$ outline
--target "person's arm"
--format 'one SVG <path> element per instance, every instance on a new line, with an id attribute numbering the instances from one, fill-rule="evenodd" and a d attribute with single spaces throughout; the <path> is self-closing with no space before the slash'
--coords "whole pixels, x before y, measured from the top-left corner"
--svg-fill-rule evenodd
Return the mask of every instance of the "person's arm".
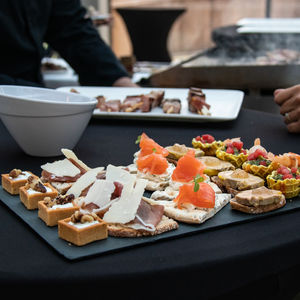
<path id="1" fill-rule="evenodd" d="M 133 82 L 132 81 L 129 77 L 122 77 L 120 78 L 113 83 L 113 86 L 118 87 L 139 87 L 139 85 L 138 85 Z"/>
<path id="2" fill-rule="evenodd" d="M 42 86 L 35 82 L 28 81 L 20 78 L 16 78 L 9 76 L 5 74 L 0 74 L 0 85 L 14 85 L 29 86 L 38 87 L 42 87 Z"/>
<path id="3" fill-rule="evenodd" d="M 288 132 L 300 133 L 300 85 L 296 85 L 286 89 L 278 89 L 274 91 L 274 100 L 280 107 L 280 112 L 284 117 L 284 121 L 287 125 Z"/>
<path id="4" fill-rule="evenodd" d="M 80 84 L 85 85 L 98 85 L 109 86 L 116 85 L 121 78 L 126 78 L 126 84 L 136 86 L 132 82 L 125 69 L 108 45 L 103 41 L 94 27 L 90 19 L 85 18 L 86 11 L 81 5 L 79 0 L 54 0 L 53 5 L 52 12 L 46 36 L 46 40 L 72 67 L 79 75 Z"/>

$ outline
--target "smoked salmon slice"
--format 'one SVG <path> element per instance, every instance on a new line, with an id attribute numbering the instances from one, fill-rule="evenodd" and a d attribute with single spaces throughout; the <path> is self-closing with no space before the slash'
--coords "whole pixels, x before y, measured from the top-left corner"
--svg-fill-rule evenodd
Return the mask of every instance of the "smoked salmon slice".
<path id="1" fill-rule="evenodd" d="M 166 171 L 168 167 L 168 163 L 165 157 L 161 154 L 155 153 L 157 152 L 152 152 L 151 154 L 143 156 L 139 156 L 137 160 L 137 167 L 140 172 L 153 174 L 154 175 L 158 175 L 162 174 Z"/>
<path id="2" fill-rule="evenodd" d="M 177 207 L 182 210 L 182 204 L 186 203 L 190 203 L 197 207 L 202 208 L 214 208 L 215 204 L 215 193 L 212 187 L 208 184 L 204 182 L 200 182 L 199 184 L 198 182 L 199 188 L 195 193 L 194 187 L 195 187 L 194 183 L 183 184 L 179 189 L 179 193 L 177 197 L 173 200 L 177 203 Z"/>
<path id="3" fill-rule="evenodd" d="M 157 154 L 160 154 L 165 157 L 169 154 L 168 150 L 161 146 L 152 139 L 148 137 L 145 133 L 142 133 L 139 144 L 140 150 L 139 156 L 143 156 L 148 155 L 154 152 Z"/>
<path id="4" fill-rule="evenodd" d="M 195 158 L 195 151 L 193 150 L 189 150 L 185 155 L 178 160 L 177 165 L 174 171 L 173 170 L 172 179 L 173 181 L 182 182 L 188 182 L 192 181 L 195 177 L 197 175 L 201 175 L 199 176 L 205 177 L 203 173 L 205 168 L 205 166 L 202 162 Z"/>

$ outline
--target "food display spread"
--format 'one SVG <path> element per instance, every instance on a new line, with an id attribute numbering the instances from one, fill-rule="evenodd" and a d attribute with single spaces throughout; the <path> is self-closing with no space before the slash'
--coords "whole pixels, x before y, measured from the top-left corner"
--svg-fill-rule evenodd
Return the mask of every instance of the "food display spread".
<path id="1" fill-rule="evenodd" d="M 141 133 L 136 142 L 137 150 L 132 156 L 132 164 L 123 166 L 109 165 L 90 168 L 69 149 L 62 149 L 65 159 L 51 161 L 41 165 L 41 174 L 34 174 L 28 170 L 23 171 L 16 168 L 2 175 L 2 187 L 5 192 L 19 199 L 26 211 L 37 211 L 37 217 L 48 227 L 57 228 L 58 239 L 77 246 L 82 246 L 92 243 L 98 243 L 111 237 L 122 238 L 132 238 L 156 236 L 172 231 L 176 231 L 183 224 L 192 224 L 199 226 L 222 210 L 226 205 L 243 216 L 266 213 L 284 207 L 289 199 L 296 197 L 300 194 L 300 155 L 293 153 L 273 154 L 263 147 L 259 138 L 254 141 L 251 149 L 245 149 L 241 138 L 227 138 L 223 140 L 217 140 L 210 134 L 194 137 L 191 141 L 191 146 L 176 143 L 163 147 L 145 133 Z"/>

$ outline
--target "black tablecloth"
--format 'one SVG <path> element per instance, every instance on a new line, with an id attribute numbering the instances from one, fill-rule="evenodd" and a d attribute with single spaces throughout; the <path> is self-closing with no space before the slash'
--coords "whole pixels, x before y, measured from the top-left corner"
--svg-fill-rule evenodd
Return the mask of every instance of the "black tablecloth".
<path id="1" fill-rule="evenodd" d="M 198 299 L 210 299 L 216 297 L 225 297 L 230 293 L 231 298 L 244 299 L 248 298 L 287 299 L 298 291 L 297 282 L 300 259 L 300 210 L 243 224 L 237 224 L 174 239 L 163 241 L 71 262 L 59 254 L 18 217 L 0 202 L 0 225 L 0 283 L 2 289 L 7 288 L 11 293 L 21 291 L 30 291 L 32 296 L 49 295 L 58 291 L 67 297 L 82 295 L 100 297 L 105 294 L 113 297 L 120 293 L 120 299 L 148 299 L 152 298 L 183 299 L 190 297 Z M 281 116 L 249 110 L 241 110 L 238 120 L 216 123 L 189 123 L 177 122 L 93 119 L 84 133 L 74 151 L 78 157 L 91 167 L 104 166 L 110 163 L 116 165 L 126 165 L 132 163 L 133 153 L 139 148 L 135 143 L 137 136 L 144 132 L 163 146 L 179 143 L 190 145 L 193 137 L 209 132 L 218 139 L 241 137 L 246 147 L 251 147 L 255 138 L 260 136 L 262 144 L 268 150 L 276 154 L 287 152 L 300 152 L 299 142 L 300 136 L 287 133 Z M 0 122 L 0 172 L 5 173 L 16 167 L 40 174 L 40 165 L 60 158 L 31 157 L 23 153 Z"/>

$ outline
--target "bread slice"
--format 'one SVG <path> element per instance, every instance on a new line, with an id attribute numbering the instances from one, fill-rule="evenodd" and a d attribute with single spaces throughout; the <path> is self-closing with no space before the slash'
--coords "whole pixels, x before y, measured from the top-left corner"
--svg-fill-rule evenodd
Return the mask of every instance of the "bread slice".
<path id="1" fill-rule="evenodd" d="M 156 231 L 149 231 L 141 229 L 134 229 L 127 226 L 123 224 L 108 224 L 108 234 L 109 236 L 120 237 L 133 237 L 152 236 L 157 235 L 165 232 L 177 229 L 179 227 L 178 223 L 174 220 L 165 216 L 163 216 L 161 221 L 160 222 L 156 227 Z"/>
<path id="2" fill-rule="evenodd" d="M 165 215 L 177 221 L 193 224 L 200 224 L 212 217 L 224 207 L 228 204 L 231 198 L 231 194 L 225 194 L 216 194 L 216 203 L 214 208 L 202 209 L 198 208 L 190 209 L 180 209 L 176 207 L 176 203 L 173 201 L 159 200 L 155 200 L 147 198 L 146 200 L 151 204 L 159 204 L 164 206 L 164 211 Z"/>
<path id="3" fill-rule="evenodd" d="M 267 212 L 275 210 L 285 206 L 286 202 L 286 200 L 284 196 L 278 203 L 274 203 L 266 205 L 253 206 L 249 206 L 238 203 L 234 197 L 230 202 L 231 208 L 235 210 L 238 210 L 245 213 L 252 214 L 258 214 Z"/>

